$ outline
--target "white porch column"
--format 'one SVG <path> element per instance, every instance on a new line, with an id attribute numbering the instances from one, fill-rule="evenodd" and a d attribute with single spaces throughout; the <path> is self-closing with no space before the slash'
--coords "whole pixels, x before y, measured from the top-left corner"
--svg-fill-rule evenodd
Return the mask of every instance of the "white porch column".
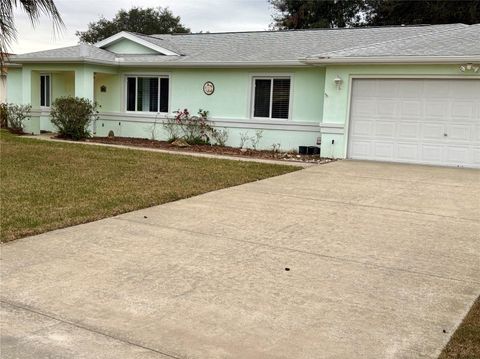
<path id="1" fill-rule="evenodd" d="M 94 96 L 94 71 L 85 66 L 83 66 L 75 70 L 75 96 L 87 99 L 93 102 L 95 101 Z M 89 126 L 89 131 L 93 136 L 96 132 L 96 123 L 92 122 Z"/>
<path id="2" fill-rule="evenodd" d="M 88 99 L 92 101 L 94 100 L 94 73 L 92 70 L 85 67 L 80 68 L 75 70 L 75 97 L 82 97 Z"/>
<path id="3" fill-rule="evenodd" d="M 22 68 L 22 103 L 25 104 L 32 104 L 32 73 L 31 69 L 26 68 Z"/>

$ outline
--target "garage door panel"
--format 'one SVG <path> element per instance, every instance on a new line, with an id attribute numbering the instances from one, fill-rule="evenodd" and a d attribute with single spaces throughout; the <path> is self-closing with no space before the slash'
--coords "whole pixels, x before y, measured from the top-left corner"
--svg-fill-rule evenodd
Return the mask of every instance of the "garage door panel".
<path id="1" fill-rule="evenodd" d="M 358 116 L 362 116 L 362 113 L 365 117 L 370 118 L 372 115 L 375 116 L 377 111 L 376 109 L 377 107 L 376 101 L 373 99 L 368 99 L 365 98 L 357 100 L 356 105 Z"/>
<path id="2" fill-rule="evenodd" d="M 434 100 L 425 100 L 425 113 L 424 120 L 429 121 L 434 121 L 445 120 L 448 116 L 449 108 L 449 104 L 444 101 Z"/>
<path id="3" fill-rule="evenodd" d="M 386 138 L 384 137 L 394 138 L 395 132 L 396 132 L 395 123 L 391 121 L 385 121 L 379 120 L 375 122 L 374 131 L 375 136 Z"/>
<path id="4" fill-rule="evenodd" d="M 390 160 L 395 157 L 394 156 L 394 144 L 390 142 L 377 142 L 373 143 L 373 154 L 374 158 L 380 158 L 386 160 Z"/>
<path id="5" fill-rule="evenodd" d="M 480 167 L 480 80 L 440 79 L 356 79 L 353 81 L 349 130 L 348 154 L 350 158 L 407 162 L 444 165 Z"/>
<path id="6" fill-rule="evenodd" d="M 396 158 L 401 161 L 404 162 L 418 161 L 418 154 L 419 152 L 418 145 L 414 143 L 398 143 L 397 145 L 397 149 Z"/>
<path id="7" fill-rule="evenodd" d="M 445 133 L 449 134 L 448 135 L 448 140 L 451 141 L 462 141 L 469 142 L 473 140 L 474 131 L 474 127 L 470 125 L 465 125 L 459 124 L 457 125 L 448 125 L 447 124 Z"/>
<path id="8" fill-rule="evenodd" d="M 451 118 L 452 117 L 456 120 L 467 120 L 471 119 L 476 111 L 475 112 L 476 106 L 474 100 L 469 101 L 457 100 L 452 104 L 451 114 Z M 479 92 L 479 96 L 480 98 L 480 94 Z"/>
<path id="9" fill-rule="evenodd" d="M 420 137 L 421 125 L 420 123 L 414 122 L 402 122 L 397 124 L 398 128 L 397 132 L 399 138 L 408 139 L 412 139 L 416 140 Z"/>
<path id="10" fill-rule="evenodd" d="M 358 82 L 356 85 L 358 96 L 359 98 L 361 95 L 373 97 L 375 98 L 381 94 L 377 91 L 378 82 L 370 81 L 361 81 L 363 82 Z"/>
<path id="11" fill-rule="evenodd" d="M 397 97 L 401 98 L 421 98 L 423 94 L 424 90 L 424 85 L 422 80 L 411 80 L 407 82 L 406 82 L 401 86 L 392 86 L 396 88 Z M 384 82 L 385 86 L 389 86 L 389 84 L 385 83 Z M 385 81 L 389 81 L 391 80 L 387 80 Z"/>
<path id="12" fill-rule="evenodd" d="M 443 160 L 444 156 L 444 149 L 442 145 L 428 144 L 422 144 L 420 147 L 420 159 L 422 163 L 424 163 L 441 164 Z"/>
<path id="13" fill-rule="evenodd" d="M 368 141 L 363 141 L 359 140 L 352 144 L 352 152 L 354 153 L 354 157 L 351 158 L 359 159 L 366 158 L 364 159 L 369 159 L 372 157 L 370 147 L 372 142 Z"/>
<path id="14" fill-rule="evenodd" d="M 447 146 L 446 157 L 447 162 L 451 163 L 452 164 L 461 163 L 465 163 L 470 162 L 470 158 L 471 154 L 470 148 L 467 146 Z"/>
<path id="15" fill-rule="evenodd" d="M 422 102 L 417 100 L 413 100 L 409 101 L 402 101 L 401 106 L 400 118 L 398 116 L 397 120 L 401 121 L 405 119 L 412 120 L 410 119 L 415 119 L 419 120 L 424 117 L 424 107 Z"/>
<path id="16" fill-rule="evenodd" d="M 449 86 L 448 85 L 448 80 L 438 80 L 434 81 L 423 81 L 424 83 L 424 92 L 429 94 L 429 98 L 438 99 L 438 98 L 442 99 L 450 97 L 452 92 L 451 88 L 453 87 Z"/>
<path id="17" fill-rule="evenodd" d="M 473 142 L 476 143 L 480 144 L 480 124 L 478 125 L 474 125 L 473 134 Z M 480 119 L 480 116 L 479 117 Z"/>
<path id="18" fill-rule="evenodd" d="M 445 126 L 442 124 L 423 124 L 422 127 L 422 136 L 421 138 L 425 140 L 438 140 L 443 138 L 445 133 Z"/>
<path id="19" fill-rule="evenodd" d="M 386 98 L 395 99 L 399 97 L 398 90 L 397 88 L 393 87 L 386 83 L 381 81 L 377 82 L 376 86 L 369 86 L 371 87 L 375 87 L 376 91 L 375 94 L 377 97 L 381 97 Z M 368 90 L 368 87 L 364 87 L 367 88 Z"/>
<path id="20" fill-rule="evenodd" d="M 381 117 L 391 117 L 395 116 L 398 111 L 398 103 L 394 99 L 388 98 L 380 98 L 377 103 L 377 114 Z"/>
<path id="21" fill-rule="evenodd" d="M 362 121 L 363 120 L 357 120 L 353 125 L 351 131 L 352 135 L 357 136 L 361 136 L 370 137 L 372 133 L 372 129 L 374 125 L 375 124 L 371 121 L 366 120 Z"/>
<path id="22" fill-rule="evenodd" d="M 473 163 L 478 167 L 480 167 L 480 147 L 474 147 L 472 151 Z"/>

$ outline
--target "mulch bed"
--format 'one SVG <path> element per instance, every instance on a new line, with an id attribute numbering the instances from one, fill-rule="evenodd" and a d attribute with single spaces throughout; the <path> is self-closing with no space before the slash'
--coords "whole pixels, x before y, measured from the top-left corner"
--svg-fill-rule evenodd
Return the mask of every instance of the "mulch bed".
<path id="1" fill-rule="evenodd" d="M 327 158 L 323 158 L 318 155 L 301 155 L 291 152 L 276 152 L 265 150 L 256 150 L 248 149 L 243 151 L 239 148 L 213 145 L 191 145 L 187 147 L 180 147 L 165 141 L 151 140 L 147 139 L 124 137 L 94 137 L 87 140 L 89 142 L 132 146 L 148 148 L 154 148 L 170 150 L 181 152 L 187 152 L 208 153 L 212 154 L 254 158 L 297 162 L 318 163 L 318 164 L 332 162 L 334 159 Z"/>

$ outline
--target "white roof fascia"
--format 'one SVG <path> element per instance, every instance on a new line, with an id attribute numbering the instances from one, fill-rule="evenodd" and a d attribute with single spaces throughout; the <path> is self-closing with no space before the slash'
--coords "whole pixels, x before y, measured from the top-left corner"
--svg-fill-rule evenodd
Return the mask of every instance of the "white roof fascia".
<path id="1" fill-rule="evenodd" d="M 87 58 L 80 57 L 64 58 L 58 57 L 60 58 L 47 57 L 49 58 L 23 58 L 19 57 L 21 58 L 16 58 L 12 59 L 14 63 L 18 64 L 27 63 L 86 63 L 99 64 L 114 65 L 118 64 L 113 61 Z"/>
<path id="2" fill-rule="evenodd" d="M 180 54 L 167 49 L 142 39 L 130 33 L 123 31 L 94 44 L 94 46 L 101 48 L 109 45 L 118 41 L 122 39 L 127 39 L 141 45 L 168 56 L 180 56 Z"/>
<path id="3" fill-rule="evenodd" d="M 117 64 L 121 66 L 139 66 L 146 67 L 150 66 L 159 67 L 208 67 L 212 68 L 219 67 L 257 67 L 261 66 L 270 67 L 304 67 L 310 65 L 300 61 L 283 61 L 261 62 L 230 61 L 222 62 L 179 62 L 175 61 L 167 62 L 130 62 L 123 59 L 117 59 Z"/>
<path id="4" fill-rule="evenodd" d="M 51 57 L 45 58 L 20 58 L 11 59 L 17 64 L 26 63 L 85 63 L 100 64 L 116 66 L 130 66 L 153 67 L 207 67 L 211 68 L 220 67 L 258 67 L 262 66 L 269 67 L 303 67 L 311 65 L 304 62 L 298 61 L 283 61 L 261 62 L 246 62 L 242 61 L 226 62 L 180 62 L 176 61 L 158 62 L 132 62 L 128 61 L 128 58 L 118 58 L 114 60 L 105 60 L 79 57 L 65 58 L 55 58 Z"/>
<path id="5" fill-rule="evenodd" d="M 462 62 L 480 62 L 480 56 L 381 56 L 375 57 L 335 57 L 313 58 L 301 58 L 299 60 L 307 64 L 361 64 L 382 63 L 387 64 L 418 63 L 453 63 L 451 64 Z"/>

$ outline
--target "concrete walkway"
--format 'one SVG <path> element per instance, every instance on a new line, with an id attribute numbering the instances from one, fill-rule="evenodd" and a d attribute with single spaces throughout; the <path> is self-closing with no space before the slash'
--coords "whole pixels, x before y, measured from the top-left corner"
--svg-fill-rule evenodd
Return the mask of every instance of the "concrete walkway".
<path id="1" fill-rule="evenodd" d="M 65 140 L 53 138 L 51 133 L 36 135 L 26 135 L 22 137 L 53 142 L 60 142 L 72 144 L 73 143 L 83 145 L 118 148 L 151 152 L 156 152 L 175 155 L 191 156 L 195 157 L 212 158 L 229 160 L 261 163 L 285 165 L 295 166 L 304 168 L 317 165 L 317 163 L 306 162 L 293 160 L 280 160 L 250 157 L 244 156 L 244 157 L 229 155 L 224 155 L 213 153 L 176 150 L 172 150 L 157 148 L 134 146 L 111 144 L 95 142 L 77 141 Z"/>
<path id="2" fill-rule="evenodd" d="M 1 275 L 2 321 L 2 358 L 391 358 L 436 358 L 480 292 L 480 171 L 471 170 L 362 162 L 341 161 L 172 203 L 12 242 L 3 246 Z"/>

